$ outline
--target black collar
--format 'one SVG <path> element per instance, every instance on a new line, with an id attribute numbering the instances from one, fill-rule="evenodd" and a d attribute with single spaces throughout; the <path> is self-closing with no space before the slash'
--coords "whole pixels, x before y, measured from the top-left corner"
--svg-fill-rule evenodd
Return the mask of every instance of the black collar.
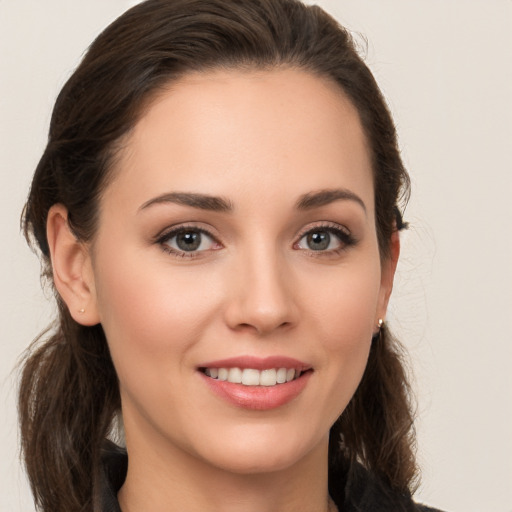
<path id="1" fill-rule="evenodd" d="M 415 504 L 409 494 L 403 494 L 392 490 L 360 465 L 356 464 L 347 470 L 340 467 L 332 469 L 329 474 L 329 491 L 340 512 L 440 512 L 438 510 Z M 128 463 L 128 458 L 125 450 L 110 442 L 106 442 L 102 454 L 101 501 L 102 507 L 100 512 L 122 512 L 117 499 L 117 494 L 124 482 L 126 475 Z"/>

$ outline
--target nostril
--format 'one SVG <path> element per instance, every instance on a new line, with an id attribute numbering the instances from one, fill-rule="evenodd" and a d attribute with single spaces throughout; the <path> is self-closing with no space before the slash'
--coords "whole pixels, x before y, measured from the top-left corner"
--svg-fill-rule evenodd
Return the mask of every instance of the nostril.
<path id="1" fill-rule="evenodd" d="M 280 285 L 278 276 L 264 276 L 259 272 L 250 286 L 241 286 L 239 282 L 234 288 L 224 311 L 226 324 L 232 329 L 241 332 L 253 332 L 262 335 L 278 330 L 287 329 L 295 325 L 299 318 L 294 296 L 289 296 L 285 287 Z"/>
<path id="2" fill-rule="evenodd" d="M 289 328 L 293 325 L 292 322 L 287 321 L 281 322 L 277 321 L 273 322 L 267 318 L 267 321 L 256 321 L 253 323 L 244 322 L 237 325 L 233 327 L 235 331 L 244 332 L 253 332 L 262 335 L 268 334 L 273 332 L 277 330 L 283 330 Z"/>

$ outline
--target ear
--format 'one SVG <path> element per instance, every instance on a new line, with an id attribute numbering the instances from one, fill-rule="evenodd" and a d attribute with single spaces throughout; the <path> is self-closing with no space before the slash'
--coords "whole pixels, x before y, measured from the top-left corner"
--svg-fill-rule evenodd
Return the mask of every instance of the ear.
<path id="1" fill-rule="evenodd" d="M 377 324 L 379 319 L 385 319 L 389 301 L 393 287 L 393 283 L 400 252 L 400 243 L 399 232 L 398 230 L 394 230 L 391 236 L 390 245 L 390 252 L 388 257 L 382 261 L 381 268 L 381 282 L 379 300 L 377 310 L 377 316 L 375 324 Z"/>
<path id="2" fill-rule="evenodd" d="M 78 240 L 71 230 L 68 221 L 68 211 L 62 204 L 56 204 L 50 208 L 47 220 L 47 236 L 50 252 L 54 284 L 60 296 L 67 306 L 73 319 L 80 324 L 88 326 L 96 325 L 100 322 L 97 307 L 93 273 L 89 249 L 86 245 Z"/>

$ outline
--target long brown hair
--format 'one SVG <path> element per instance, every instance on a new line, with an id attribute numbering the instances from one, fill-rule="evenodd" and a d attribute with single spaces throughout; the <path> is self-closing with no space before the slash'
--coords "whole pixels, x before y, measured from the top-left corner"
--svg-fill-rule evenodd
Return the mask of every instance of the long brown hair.
<path id="1" fill-rule="evenodd" d="M 132 129 L 150 100 L 169 83 L 189 72 L 220 68 L 253 68 L 296 67 L 336 82 L 356 107 L 371 149 L 375 190 L 376 226 L 382 259 L 389 257 L 391 235 L 397 227 L 398 207 L 408 197 L 409 181 L 399 154 L 393 121 L 373 76 L 360 57 L 349 33 L 319 7 L 307 6 L 296 0 L 149 0 L 130 9 L 100 34 L 58 96 L 51 121 L 47 146 L 36 169 L 23 217 L 25 236 L 41 253 L 44 274 L 51 280 L 50 256 L 46 234 L 46 221 L 50 206 L 61 202 L 69 211 L 69 224 L 79 240 L 90 241 L 96 230 L 99 197 L 108 183 L 119 140 Z M 120 407 L 118 382 L 101 325 L 86 327 L 76 323 L 56 293 L 59 314 L 53 328 L 33 344 L 24 363 L 19 398 L 22 449 L 37 508 L 46 512 L 73 512 L 92 510 L 99 471 L 101 446 Z M 360 463 L 392 487 L 407 493 L 415 476 L 413 416 L 400 346 L 384 327 L 372 345 L 367 368 L 355 396 L 331 430 L 330 465 Z"/>

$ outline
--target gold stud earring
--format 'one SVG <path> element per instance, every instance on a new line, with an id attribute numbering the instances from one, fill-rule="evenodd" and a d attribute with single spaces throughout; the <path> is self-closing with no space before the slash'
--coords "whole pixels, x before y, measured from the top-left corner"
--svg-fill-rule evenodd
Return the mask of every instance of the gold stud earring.
<path id="1" fill-rule="evenodd" d="M 374 342 L 380 339 L 381 335 L 381 329 L 384 323 L 384 320 L 381 318 L 379 318 L 377 322 L 377 328 L 376 332 L 373 333 L 372 337 L 372 341 L 374 341 Z"/>

